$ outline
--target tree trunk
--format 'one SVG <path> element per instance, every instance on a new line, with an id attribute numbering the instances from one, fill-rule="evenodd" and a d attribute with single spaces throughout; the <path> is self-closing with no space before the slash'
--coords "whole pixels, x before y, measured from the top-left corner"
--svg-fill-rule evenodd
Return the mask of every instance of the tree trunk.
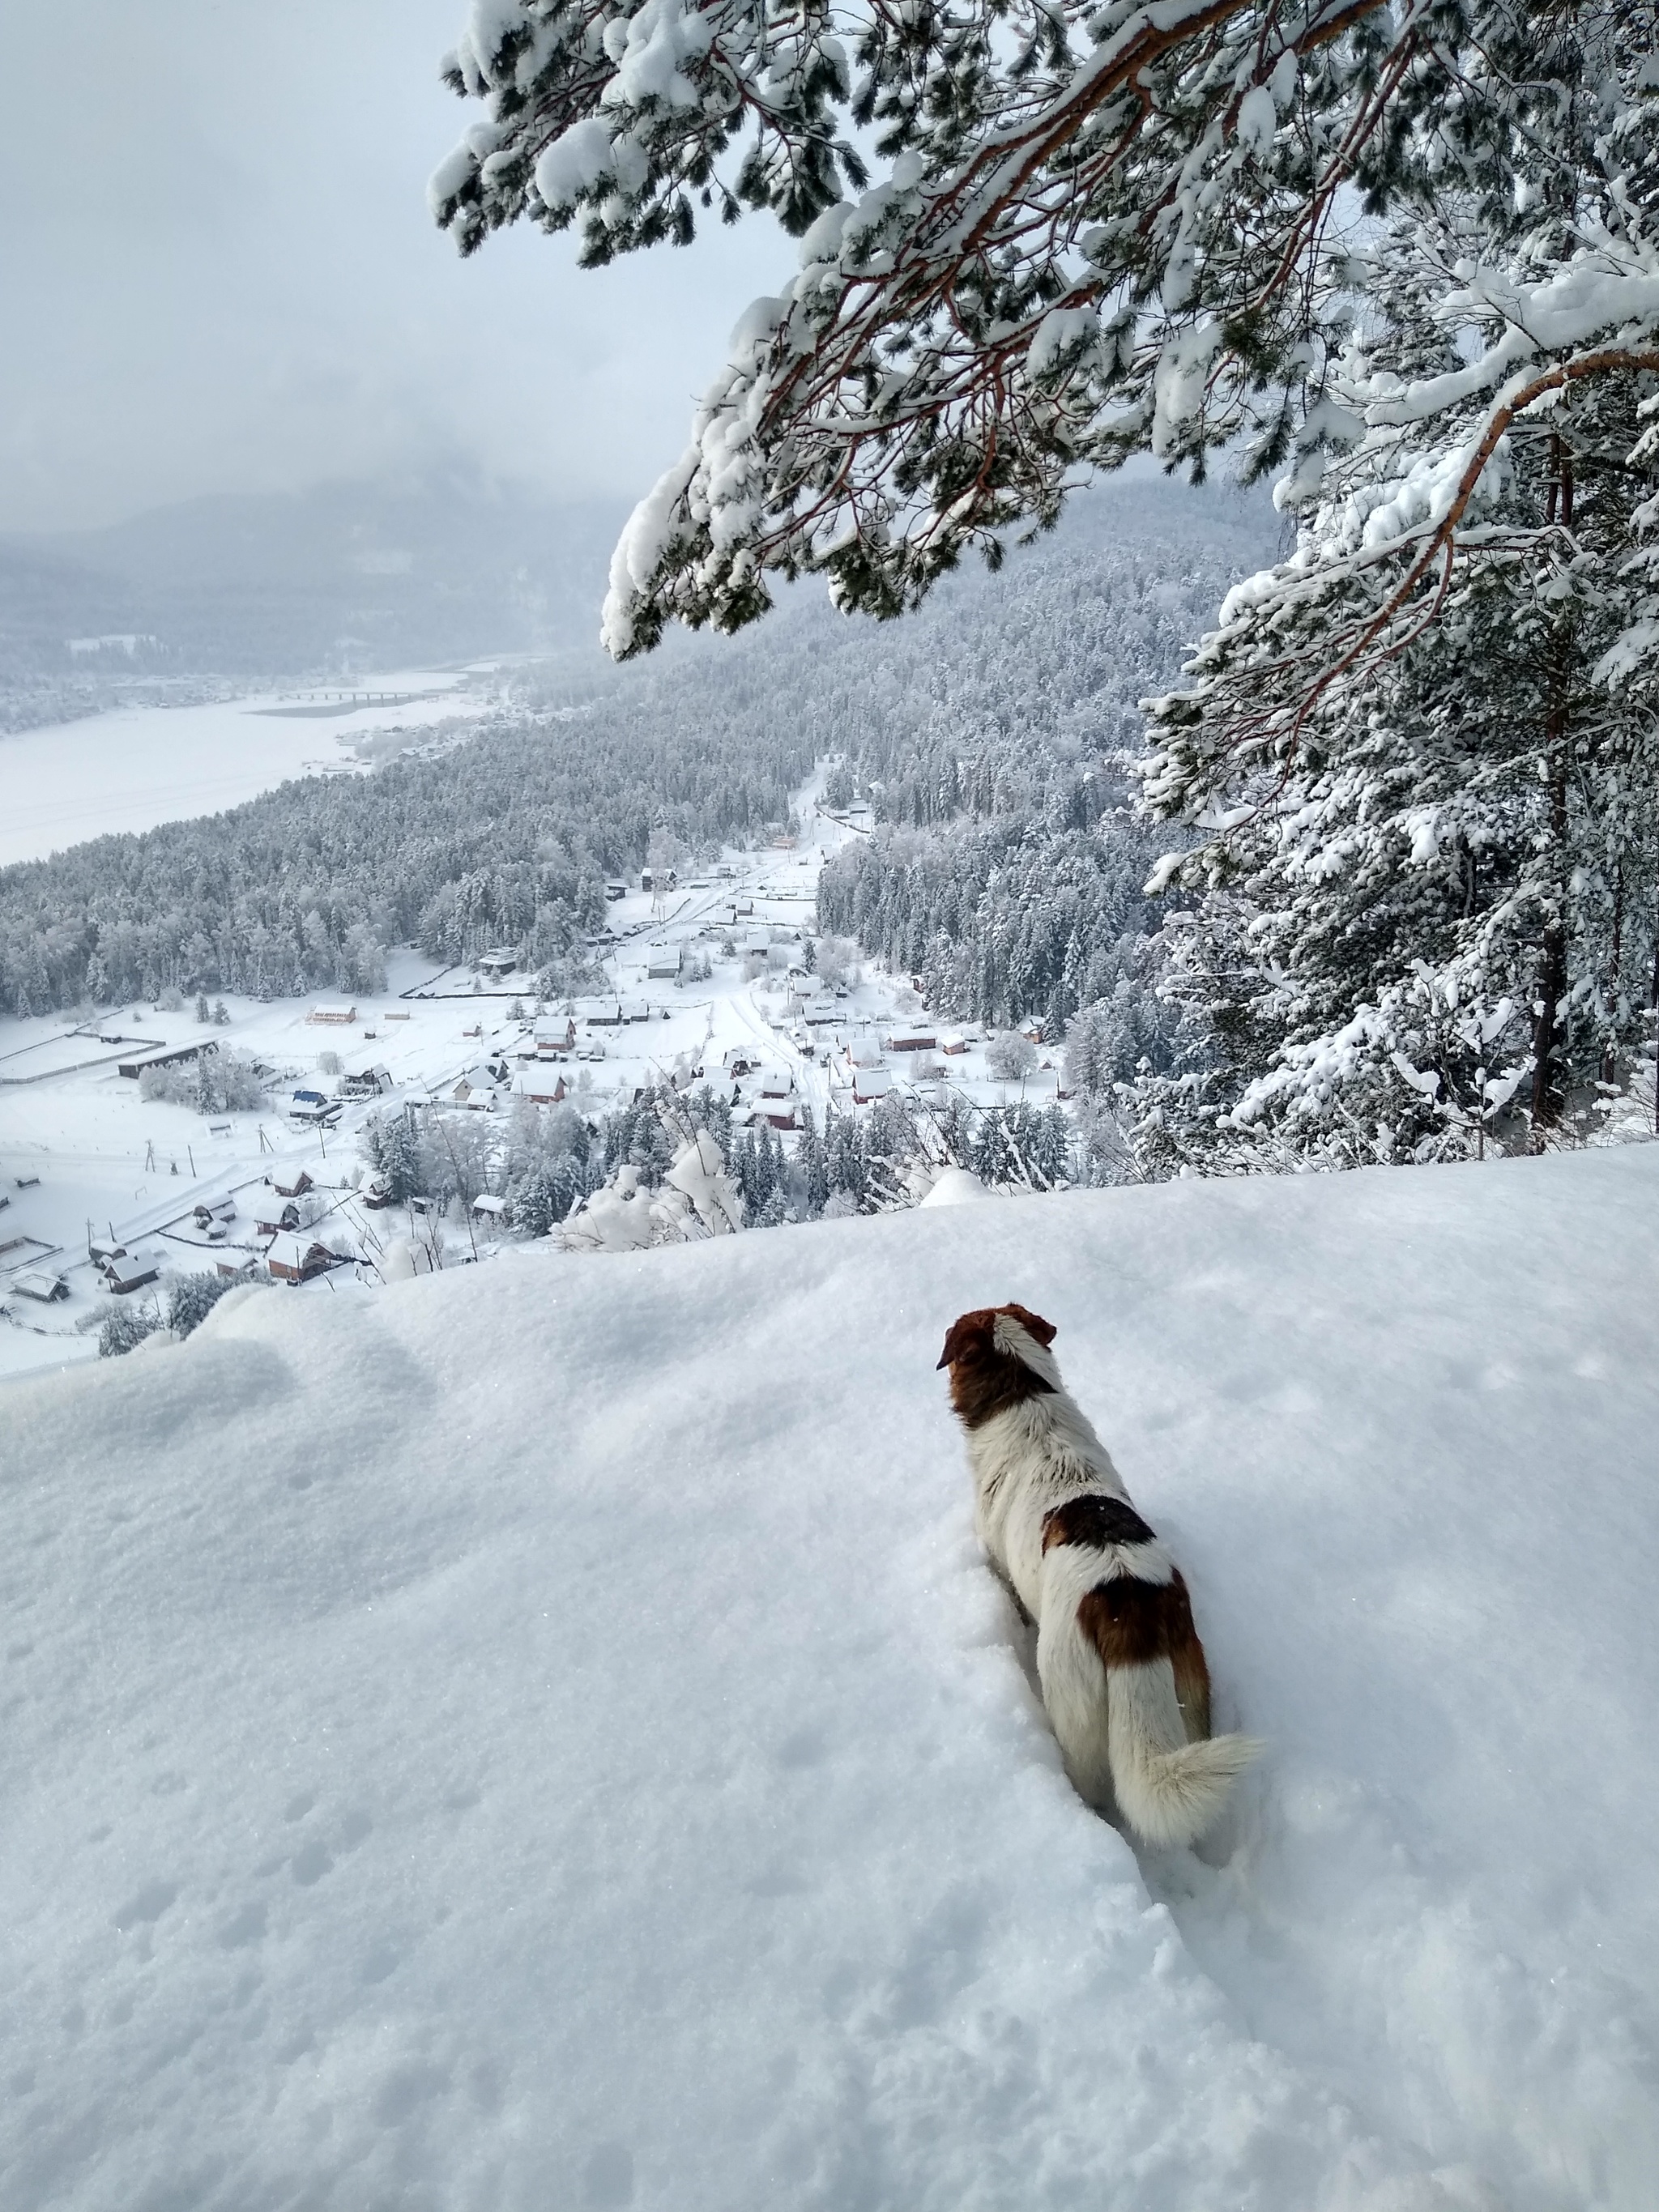
<path id="1" fill-rule="evenodd" d="M 1564 626 L 1557 639 L 1546 737 L 1552 902 L 1542 933 L 1534 1027 L 1531 1117 L 1534 1132 L 1553 1125 L 1559 1120 L 1566 1087 L 1565 1067 L 1558 1097 L 1553 1066 L 1563 1034 L 1561 1017 L 1567 986 L 1568 812 L 1568 696 L 1572 646 Z M 1558 437 L 1552 440 L 1553 474 L 1548 494 L 1548 520 L 1571 530 L 1573 519 L 1574 486 L 1571 455 Z"/>

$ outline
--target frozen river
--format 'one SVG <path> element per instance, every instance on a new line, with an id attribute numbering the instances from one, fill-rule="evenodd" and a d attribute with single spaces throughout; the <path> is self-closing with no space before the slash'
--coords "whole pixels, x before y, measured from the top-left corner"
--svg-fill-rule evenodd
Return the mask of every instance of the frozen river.
<path id="1" fill-rule="evenodd" d="M 128 708 L 0 738 L 0 866 L 41 857 L 105 834 L 143 830 L 167 821 L 217 812 L 299 775 L 353 763 L 350 741 L 381 729 L 406 726 L 413 738 L 459 714 L 477 713 L 484 703 L 474 694 L 455 692 L 460 678 L 455 672 L 401 672 L 358 679 L 349 691 L 266 693 L 206 705 Z M 385 695 L 370 703 L 351 704 L 373 694 Z"/>

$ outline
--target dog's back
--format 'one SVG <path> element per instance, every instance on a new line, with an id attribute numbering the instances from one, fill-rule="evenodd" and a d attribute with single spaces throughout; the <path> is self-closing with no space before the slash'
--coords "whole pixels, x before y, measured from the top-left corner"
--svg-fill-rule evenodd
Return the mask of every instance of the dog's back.
<path id="1" fill-rule="evenodd" d="M 1231 1780 L 1255 1754 L 1257 1745 L 1241 1736 L 1211 1738 L 1207 1668 L 1183 1579 L 1158 1538 L 1133 1507 L 1107 1451 L 1062 1384 L 1050 1350 L 1054 1328 L 1021 1305 L 964 1314 L 949 1331 L 939 1366 L 950 1368 L 952 1405 L 964 1425 L 975 1484 L 976 1527 L 990 1558 L 1038 1626 L 1037 1667 L 1044 1702 L 1073 1784 L 1091 1804 L 1116 1808 L 1141 1838 L 1156 1845 L 1192 1842 L 1215 1820 Z"/>

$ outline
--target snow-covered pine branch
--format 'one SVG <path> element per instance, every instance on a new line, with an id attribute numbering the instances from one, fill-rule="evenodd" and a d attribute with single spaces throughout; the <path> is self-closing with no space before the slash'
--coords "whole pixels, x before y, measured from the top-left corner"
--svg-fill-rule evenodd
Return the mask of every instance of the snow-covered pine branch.
<path id="1" fill-rule="evenodd" d="M 1310 4 L 1054 0 L 774 9 L 747 0 L 647 0 L 638 9 L 550 0 L 479 0 L 448 75 L 485 112 L 433 181 L 434 210 L 469 251 L 493 228 L 524 215 L 553 230 L 579 221 L 587 260 L 691 233 L 700 209 L 769 206 L 800 240 L 798 272 L 744 316 L 683 458 L 639 507 L 617 553 L 605 634 L 619 656 L 650 647 L 671 619 L 734 628 L 765 611 L 768 573 L 825 572 L 840 604 L 890 614 L 913 604 L 969 544 L 994 558 L 1009 528 L 1051 521 L 1078 473 L 1145 450 L 1201 471 L 1206 453 L 1242 439 L 1261 469 L 1325 434 L 1337 313 L 1360 267 L 1341 233 L 1360 210 L 1428 209 L 1453 187 L 1490 228 L 1493 211 L 1560 205 L 1563 173 L 1576 179 L 1585 109 L 1607 191 L 1594 214 L 1603 234 L 1627 244 L 1640 227 L 1643 198 L 1624 187 L 1648 156 L 1647 12 L 1577 0 L 1540 14 L 1514 0 L 1310 0 Z M 1468 321 L 1487 325 L 1480 361 L 1404 400 L 1430 446 L 1437 417 L 1517 365 L 1618 339 L 1637 346 L 1659 302 L 1632 283 L 1583 282 L 1540 323 L 1483 276 L 1448 268 L 1445 290 L 1469 293 Z M 851 131 L 866 131 L 887 173 L 866 189 Z"/>

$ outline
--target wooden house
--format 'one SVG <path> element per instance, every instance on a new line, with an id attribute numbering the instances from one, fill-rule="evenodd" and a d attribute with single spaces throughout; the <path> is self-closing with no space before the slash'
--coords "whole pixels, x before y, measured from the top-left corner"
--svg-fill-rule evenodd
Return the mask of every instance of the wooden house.
<path id="1" fill-rule="evenodd" d="M 274 1279 L 295 1285 L 344 1262 L 352 1255 L 334 1251 L 310 1232 L 278 1235 L 265 1255 L 265 1265 Z"/>
<path id="2" fill-rule="evenodd" d="M 555 1105 L 563 1103 L 568 1094 L 568 1085 L 564 1076 L 550 1069 L 544 1072 L 533 1068 L 517 1076 L 513 1086 L 514 1097 L 538 1105 Z"/>
<path id="3" fill-rule="evenodd" d="M 499 1096 L 497 1085 L 487 1070 L 475 1066 L 462 1075 L 447 1094 L 452 1102 L 471 1110 L 495 1111 L 496 1108 Z"/>
<path id="4" fill-rule="evenodd" d="M 136 1079 L 149 1067 L 162 1067 L 196 1060 L 204 1054 L 217 1053 L 217 1044 L 210 1040 L 203 1040 L 191 1043 L 145 1053 L 143 1056 L 118 1061 L 118 1074 L 125 1079 Z"/>
<path id="5" fill-rule="evenodd" d="M 115 1295 L 125 1296 L 156 1281 L 161 1271 L 161 1260 L 155 1253 L 142 1251 L 125 1252 L 106 1262 L 102 1270 L 107 1288 Z"/>

